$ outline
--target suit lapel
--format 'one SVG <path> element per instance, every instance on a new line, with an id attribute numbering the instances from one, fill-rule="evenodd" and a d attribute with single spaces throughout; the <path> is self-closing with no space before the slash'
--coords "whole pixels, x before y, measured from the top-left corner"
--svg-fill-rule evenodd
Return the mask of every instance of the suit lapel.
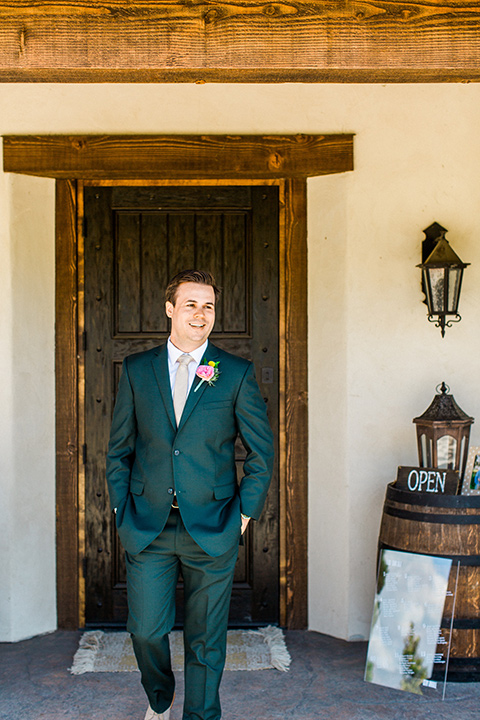
<path id="1" fill-rule="evenodd" d="M 178 429 L 178 432 L 183 427 L 206 390 L 208 386 L 208 382 L 201 382 L 201 379 L 196 376 L 193 383 L 187 398 Z M 211 360 L 215 361 L 218 357 L 218 350 L 210 341 L 204 356 L 200 364 L 207 364 Z"/>
<path id="2" fill-rule="evenodd" d="M 159 347 L 157 353 L 152 361 L 153 368 L 164 404 L 167 415 L 174 429 L 176 430 L 176 423 L 174 411 L 172 394 L 170 382 L 170 377 L 168 363 L 168 355 L 167 346 L 165 343 L 163 346 Z"/>

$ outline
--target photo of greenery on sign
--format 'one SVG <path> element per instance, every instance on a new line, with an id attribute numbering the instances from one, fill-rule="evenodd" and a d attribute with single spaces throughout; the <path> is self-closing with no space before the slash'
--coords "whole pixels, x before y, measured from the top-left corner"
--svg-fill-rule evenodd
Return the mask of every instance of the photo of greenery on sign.
<path id="1" fill-rule="evenodd" d="M 471 447 L 469 451 L 465 473 L 462 485 L 462 495 L 480 495 L 480 447 Z"/>
<path id="2" fill-rule="evenodd" d="M 448 559 L 384 549 L 381 554 L 380 565 L 367 657 L 365 681 L 422 695 L 422 685 L 432 676 L 434 663 L 438 658 L 437 645 L 452 561 Z"/>

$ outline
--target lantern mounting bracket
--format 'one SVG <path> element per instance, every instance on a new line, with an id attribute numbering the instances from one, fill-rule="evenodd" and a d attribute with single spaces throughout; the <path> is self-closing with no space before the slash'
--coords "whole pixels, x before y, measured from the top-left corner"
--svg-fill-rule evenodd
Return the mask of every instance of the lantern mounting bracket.
<path id="1" fill-rule="evenodd" d="M 440 328 L 442 337 L 446 336 L 445 335 L 445 327 L 452 327 L 452 323 L 456 323 L 461 321 L 461 315 L 457 314 L 456 316 L 452 317 L 447 321 L 446 320 L 445 315 L 438 316 L 432 315 L 428 315 L 428 321 L 435 324 L 435 326 Z"/>

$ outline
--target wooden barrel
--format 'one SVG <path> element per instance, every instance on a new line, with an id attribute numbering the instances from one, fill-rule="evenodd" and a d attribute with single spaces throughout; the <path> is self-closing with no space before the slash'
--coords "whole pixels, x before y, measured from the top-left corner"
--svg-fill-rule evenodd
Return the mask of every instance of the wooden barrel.
<path id="1" fill-rule="evenodd" d="M 392 482 L 387 488 L 379 537 L 379 549 L 390 549 L 453 559 L 448 588 L 453 594 L 457 572 L 457 561 L 460 562 L 456 595 L 448 679 L 454 681 L 480 681 L 480 496 L 440 495 L 429 493 L 417 493 L 396 489 Z M 449 641 L 453 603 L 453 596 L 447 596 L 442 624 L 442 635 Z M 439 653 L 445 648 L 437 647 Z"/>

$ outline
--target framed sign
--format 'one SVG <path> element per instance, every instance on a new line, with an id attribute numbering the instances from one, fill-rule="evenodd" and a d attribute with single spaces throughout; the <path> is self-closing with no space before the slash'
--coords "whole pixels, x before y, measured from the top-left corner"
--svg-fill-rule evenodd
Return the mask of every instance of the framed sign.
<path id="1" fill-rule="evenodd" d="M 437 683 L 431 679 L 435 663 L 443 663 L 447 677 L 449 646 L 439 645 L 439 635 L 452 563 L 451 559 L 383 549 L 380 556 L 379 570 L 365 672 L 365 681 L 417 694 L 424 694 L 426 688 L 437 690 Z"/>
<path id="2" fill-rule="evenodd" d="M 462 495 L 480 495 L 480 447 L 476 446 L 470 448 L 468 456 L 466 468 L 462 486 Z"/>

